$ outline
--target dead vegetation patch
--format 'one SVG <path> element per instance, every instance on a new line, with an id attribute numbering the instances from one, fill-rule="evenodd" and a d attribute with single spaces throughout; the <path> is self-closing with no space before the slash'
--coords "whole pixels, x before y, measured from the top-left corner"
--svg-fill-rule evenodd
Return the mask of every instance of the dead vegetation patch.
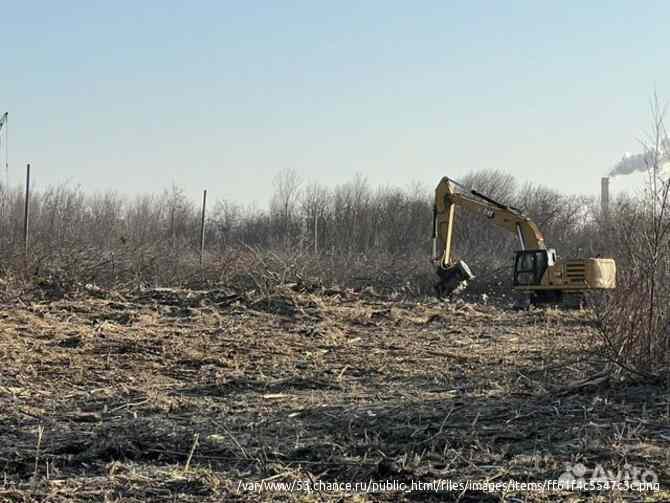
<path id="1" fill-rule="evenodd" d="M 586 313 L 543 310 L 516 312 L 485 304 L 410 302 L 352 290 L 306 291 L 289 286 L 266 295 L 256 291 L 154 289 L 86 294 L 46 302 L 40 299 L 6 305 L 0 316 L 0 436 L 1 500 L 18 501 L 144 501 L 261 500 L 268 496 L 236 490 L 239 481 L 320 479 L 326 481 L 408 480 L 538 481 L 558 478 L 568 463 L 603 464 L 613 467 L 631 464 L 655 470 L 666 493 L 670 478 L 670 395 L 667 388 L 594 378 L 600 362 L 583 348 L 594 332 Z M 572 498 L 575 494 L 486 494 L 472 493 L 439 495 L 441 499 L 475 501 L 514 497 L 539 501 Z M 418 495 L 386 493 L 359 497 L 363 499 L 411 499 Z M 273 496 L 296 501 L 305 496 L 297 493 Z M 601 498 L 624 497 L 602 493 Z"/>

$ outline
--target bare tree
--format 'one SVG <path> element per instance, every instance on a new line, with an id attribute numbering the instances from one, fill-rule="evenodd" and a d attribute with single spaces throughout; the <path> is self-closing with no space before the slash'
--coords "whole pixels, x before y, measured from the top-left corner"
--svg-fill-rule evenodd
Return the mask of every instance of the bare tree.
<path id="1" fill-rule="evenodd" d="M 302 183 L 302 179 L 298 172 L 293 168 L 286 168 L 279 171 L 274 178 L 275 191 L 271 201 L 271 215 L 277 222 L 280 239 L 284 245 L 289 245 L 291 241 L 295 236 L 297 224 L 296 219 L 301 188 Z"/>
<path id="2" fill-rule="evenodd" d="M 301 212 L 307 228 L 312 250 L 316 253 L 325 245 L 327 227 L 326 222 L 328 210 L 330 203 L 330 191 L 314 181 L 303 190 L 301 204 Z"/>

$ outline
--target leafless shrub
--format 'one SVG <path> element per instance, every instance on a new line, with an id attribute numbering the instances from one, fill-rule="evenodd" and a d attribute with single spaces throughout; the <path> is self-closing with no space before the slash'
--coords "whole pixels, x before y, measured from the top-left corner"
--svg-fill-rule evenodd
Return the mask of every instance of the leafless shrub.
<path id="1" fill-rule="evenodd" d="M 618 264 L 618 286 L 599 313 L 600 333 L 610 360 L 616 364 L 617 371 L 625 370 L 646 378 L 654 379 L 667 372 L 670 367 L 670 245 L 670 180 L 662 175 L 662 145 L 668 138 L 664 123 L 664 112 L 655 98 L 652 104 L 652 130 L 645 144 L 645 150 L 653 154 L 645 157 L 648 179 L 646 190 L 639 199 L 620 200 L 614 216 L 607 221 L 605 231 L 609 234 Z"/>

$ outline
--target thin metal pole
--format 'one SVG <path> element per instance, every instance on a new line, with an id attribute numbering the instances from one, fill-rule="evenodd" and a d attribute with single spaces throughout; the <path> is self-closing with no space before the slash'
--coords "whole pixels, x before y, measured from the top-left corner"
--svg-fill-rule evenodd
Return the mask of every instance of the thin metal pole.
<path id="1" fill-rule="evenodd" d="M 23 233 L 24 243 L 24 255 L 26 263 L 28 263 L 29 245 L 29 213 L 30 191 L 30 164 L 27 164 L 26 171 L 26 181 L 25 196 L 24 219 Z"/>
<path id="2" fill-rule="evenodd" d="M 318 215 L 316 211 L 315 210 L 314 219 L 314 255 L 318 254 Z"/>
<path id="3" fill-rule="evenodd" d="M 170 236 L 171 240 L 172 252 L 174 253 L 176 246 L 175 220 L 175 207 L 176 203 L 173 199 L 171 206 L 170 219 Z"/>
<path id="4" fill-rule="evenodd" d="M 203 263 L 205 240 L 205 223 L 206 205 L 207 191 L 206 188 L 203 192 L 202 210 L 201 219 L 201 224 L 200 247 L 200 266 L 203 267 Z"/>
<path id="5" fill-rule="evenodd" d="M 5 138 L 5 176 L 6 190 L 9 191 L 9 177 L 8 154 L 8 113 L 5 113 L 5 122 L 4 126 Z"/>

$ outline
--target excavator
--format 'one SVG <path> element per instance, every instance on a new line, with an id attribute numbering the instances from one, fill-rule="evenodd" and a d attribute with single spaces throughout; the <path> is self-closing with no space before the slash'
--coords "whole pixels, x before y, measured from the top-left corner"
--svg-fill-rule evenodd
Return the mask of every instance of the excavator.
<path id="1" fill-rule="evenodd" d="M 483 217 L 498 226 L 516 234 L 521 248 L 515 252 L 512 287 L 514 291 L 525 297 L 530 304 L 563 304 L 572 305 L 576 302 L 580 304 L 585 292 L 612 289 L 616 286 L 616 262 L 610 258 L 585 258 L 560 260 L 555 249 L 545 247 L 544 237 L 537 225 L 519 209 L 500 203 L 473 189 L 468 188 L 447 177 L 443 177 L 436 188 L 433 218 L 433 259 L 439 278 L 435 288 L 438 297 L 447 297 L 475 277 L 466 262 L 452 258 L 452 246 L 455 209 L 459 206 Z"/>

